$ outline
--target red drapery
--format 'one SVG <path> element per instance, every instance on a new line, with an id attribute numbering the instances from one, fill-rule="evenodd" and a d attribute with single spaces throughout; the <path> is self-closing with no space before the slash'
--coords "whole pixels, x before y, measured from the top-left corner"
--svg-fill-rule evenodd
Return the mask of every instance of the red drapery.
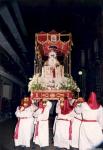
<path id="1" fill-rule="evenodd" d="M 57 49 L 58 55 L 65 54 L 65 55 L 69 53 L 71 49 L 72 44 L 72 40 L 70 35 L 68 34 L 66 34 L 62 35 L 61 33 L 57 33 L 57 32 L 53 30 L 54 31 L 52 31 L 48 33 L 44 32 L 39 32 L 41 33 L 36 34 L 36 39 L 35 39 L 37 42 L 37 46 L 41 52 L 42 50 L 44 55 L 49 55 L 47 54 L 51 51 L 51 47 L 50 49 L 51 45 L 53 47 L 54 45 L 55 49 L 55 52 Z M 67 40 L 66 41 L 62 40 L 61 41 L 61 37 L 67 37 Z"/>

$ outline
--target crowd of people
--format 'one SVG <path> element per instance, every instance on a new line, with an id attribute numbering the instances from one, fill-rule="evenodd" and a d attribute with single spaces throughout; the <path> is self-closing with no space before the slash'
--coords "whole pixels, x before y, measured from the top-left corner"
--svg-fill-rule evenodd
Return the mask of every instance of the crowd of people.
<path id="1" fill-rule="evenodd" d="M 97 99 L 96 94 L 95 92 L 91 92 L 89 97 L 87 101 L 86 101 L 81 97 L 74 99 L 73 97 L 65 98 L 61 97 L 58 101 L 56 105 L 56 115 L 53 127 L 53 140 L 54 148 L 63 150 L 64 149 L 69 150 L 75 148 L 73 149 L 84 150 L 93 150 L 103 144 L 103 108 L 99 103 Z M 31 140 L 41 148 L 49 147 L 49 125 L 48 123 L 50 110 L 52 106 L 52 102 L 46 99 L 41 99 L 34 104 L 35 101 L 31 100 L 31 98 L 30 97 L 26 97 L 21 101 L 21 105 L 17 108 L 15 114 L 18 119 L 18 121 L 15 128 L 14 137 L 15 146 L 25 146 L 26 148 L 30 148 L 30 144 Z"/>

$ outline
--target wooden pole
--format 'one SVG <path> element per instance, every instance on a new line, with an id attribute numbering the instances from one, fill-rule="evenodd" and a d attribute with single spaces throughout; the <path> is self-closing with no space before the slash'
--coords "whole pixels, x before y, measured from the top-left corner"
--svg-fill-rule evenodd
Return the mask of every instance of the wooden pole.
<path id="1" fill-rule="evenodd" d="M 69 57 L 69 75 L 71 75 L 71 52 L 70 50 Z"/>
<path id="2" fill-rule="evenodd" d="M 68 54 L 66 57 L 67 62 L 65 63 L 67 63 L 66 67 L 67 67 L 66 73 L 68 74 L 69 73 L 68 64 Z"/>

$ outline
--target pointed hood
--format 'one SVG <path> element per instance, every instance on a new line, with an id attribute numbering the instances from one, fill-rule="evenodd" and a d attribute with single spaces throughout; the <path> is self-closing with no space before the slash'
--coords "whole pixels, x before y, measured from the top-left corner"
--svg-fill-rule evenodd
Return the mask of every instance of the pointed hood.
<path id="1" fill-rule="evenodd" d="M 100 105 L 97 100 L 96 93 L 95 92 L 91 92 L 89 97 L 88 102 L 87 102 L 91 109 L 98 109 Z"/>
<path id="2" fill-rule="evenodd" d="M 69 102 L 68 99 L 64 99 L 63 107 L 62 105 L 61 108 L 61 114 L 64 114 L 65 115 L 69 113 L 73 110 L 73 109 L 72 105 L 71 107 Z"/>
<path id="3" fill-rule="evenodd" d="M 31 107 L 31 102 L 30 97 L 24 97 L 21 101 L 21 106 L 23 106 L 25 108 L 29 107 L 30 105 Z"/>
<path id="4" fill-rule="evenodd" d="M 43 103 L 41 99 L 39 102 L 39 108 L 44 109 Z"/>
<path id="5" fill-rule="evenodd" d="M 86 101 L 85 100 L 83 97 L 79 97 L 76 99 L 74 99 L 74 102 L 72 106 L 75 108 L 77 105 L 82 103 Z"/>
<path id="6" fill-rule="evenodd" d="M 39 103 L 39 109 L 40 107 L 43 111 L 41 112 L 43 112 L 46 106 L 47 105 L 42 104 L 45 102 L 42 100 L 40 100 Z"/>

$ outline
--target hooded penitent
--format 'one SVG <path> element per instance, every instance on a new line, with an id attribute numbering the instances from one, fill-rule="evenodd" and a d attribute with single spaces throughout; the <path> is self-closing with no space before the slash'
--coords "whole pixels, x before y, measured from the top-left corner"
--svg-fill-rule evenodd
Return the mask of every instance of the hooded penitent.
<path id="1" fill-rule="evenodd" d="M 74 109 L 77 105 L 82 103 L 86 101 L 85 100 L 83 97 L 78 97 L 78 99 L 75 99 L 74 103 L 73 104 Z"/>
<path id="2" fill-rule="evenodd" d="M 89 97 L 88 102 L 87 102 L 91 109 L 98 109 L 100 105 L 97 100 L 96 93 L 95 92 L 91 92 Z"/>
<path id="3" fill-rule="evenodd" d="M 39 109 L 40 107 L 43 111 L 41 112 L 43 112 L 46 105 L 47 101 L 43 100 L 40 100 L 39 103 Z"/>
<path id="4" fill-rule="evenodd" d="M 73 108 L 70 104 L 67 98 L 66 97 L 62 103 L 61 108 L 61 114 L 65 114 L 63 115 L 70 113 L 71 112 Z"/>
<path id="5" fill-rule="evenodd" d="M 31 107 L 31 101 L 29 97 L 24 97 L 24 98 L 21 102 L 21 108 L 23 106 L 25 108 L 29 107 L 30 105 Z"/>

